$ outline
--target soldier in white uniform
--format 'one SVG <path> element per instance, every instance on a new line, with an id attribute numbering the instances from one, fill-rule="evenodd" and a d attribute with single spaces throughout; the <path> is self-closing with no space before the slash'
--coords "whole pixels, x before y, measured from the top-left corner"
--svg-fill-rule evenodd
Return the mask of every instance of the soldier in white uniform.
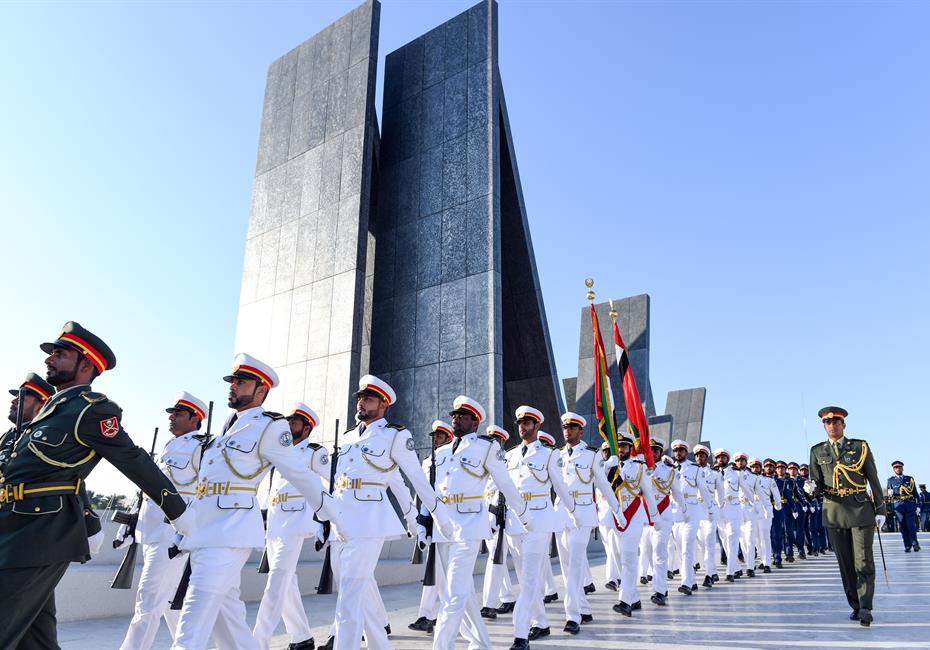
<path id="1" fill-rule="evenodd" d="M 494 486 L 507 500 L 509 513 L 514 515 L 522 529 L 532 529 L 527 506 L 507 472 L 504 452 L 495 438 L 476 435 L 477 427 L 485 417 L 485 411 L 477 401 L 463 395 L 456 398 L 452 412 L 454 442 L 438 452 L 446 459 L 437 469 L 436 484 L 442 503 L 439 509 L 447 512 L 451 521 L 451 536 L 435 530 L 438 553 L 437 578 L 440 588 L 441 608 L 434 636 L 433 650 L 453 649 L 461 628 L 472 650 L 489 649 L 491 644 L 487 629 L 480 615 L 473 585 L 474 566 L 481 540 L 489 538 L 491 528 L 485 494 L 489 478 L 493 478 Z M 467 614 L 467 625 L 461 625 Z M 441 578 L 438 570 L 441 565 L 443 570 Z"/>
<path id="2" fill-rule="evenodd" d="M 616 527 L 614 515 L 606 498 L 601 492 L 596 492 L 596 504 L 600 539 L 604 547 L 606 556 L 605 571 L 605 588 L 618 592 L 620 580 L 620 546 L 619 533 Z M 610 460 L 610 452 L 609 445 L 606 441 L 600 446 L 601 460 L 606 462 Z M 610 485 L 613 478 L 618 470 L 617 465 L 613 465 L 609 468 L 605 465 L 607 480 Z"/>
<path id="3" fill-rule="evenodd" d="M 730 455 L 726 449 L 718 448 L 714 453 L 717 467 L 722 476 L 723 488 L 723 501 L 721 505 L 720 520 L 718 524 L 721 534 L 721 539 L 727 556 L 726 581 L 733 582 L 739 577 L 740 566 L 738 557 L 741 526 L 743 522 L 743 511 L 741 505 L 741 499 L 746 501 L 747 495 L 744 484 L 741 480 L 741 473 L 729 463 Z"/>
<path id="4" fill-rule="evenodd" d="M 720 509 L 724 500 L 722 474 L 707 464 L 710 456 L 710 449 L 703 445 L 699 444 L 694 447 L 693 454 L 696 462 L 704 471 L 705 485 L 710 497 L 709 501 L 705 501 L 707 517 L 699 523 L 698 540 L 702 552 L 697 556 L 703 558 L 701 562 L 705 575 L 702 585 L 706 588 L 712 588 L 717 579 L 717 559 L 716 555 L 717 533 Z"/>
<path id="5" fill-rule="evenodd" d="M 492 525 L 492 537 L 487 540 L 488 552 L 483 583 L 482 607 L 480 613 L 483 618 L 496 619 L 498 614 L 507 614 L 513 611 L 516 599 L 508 566 L 508 546 L 506 533 L 500 534 L 497 528 L 497 517 L 494 513 L 497 508 L 503 508 L 506 513 L 506 505 L 501 502 L 503 496 L 494 488 L 493 477 L 489 483 L 487 494 L 487 502 L 492 513 L 489 517 Z M 486 434 L 497 439 L 503 449 L 511 436 L 507 431 L 496 425 L 489 425 L 486 430 Z M 501 564 L 493 563 L 497 544 L 501 544 Z"/>
<path id="6" fill-rule="evenodd" d="M 592 530 L 598 523 L 597 513 L 594 503 L 595 488 L 600 492 L 614 515 L 621 519 L 620 506 L 606 477 L 603 460 L 594 448 L 588 446 L 581 441 L 586 419 L 572 411 L 561 415 L 562 427 L 566 443 L 560 453 L 563 466 L 563 479 L 575 503 L 575 513 L 579 526 L 572 526 L 568 516 L 564 520 L 565 527 L 557 537 L 561 571 L 566 585 L 565 600 L 566 623 L 563 630 L 574 635 L 580 633 L 580 624 L 593 621 L 592 612 L 584 591 L 587 580 L 585 565 L 588 543 Z M 561 502 L 557 502 L 557 509 L 561 510 Z"/>
<path id="7" fill-rule="evenodd" d="M 686 595 L 691 595 L 697 588 L 695 573 L 697 535 L 702 522 L 707 521 L 708 513 L 705 505 L 712 500 L 712 496 L 708 490 L 705 470 L 696 463 L 687 458 L 689 448 L 685 440 L 674 440 L 671 446 L 674 458 L 678 468 L 679 484 L 687 508 L 683 513 L 683 521 L 675 525 L 681 553 L 681 581 L 678 591 Z"/>
<path id="8" fill-rule="evenodd" d="M 267 650 L 278 623 L 282 618 L 291 641 L 286 650 L 309 650 L 315 646 L 308 620 L 302 604 L 296 570 L 305 537 L 321 536 L 321 524 L 315 520 L 304 497 L 291 482 L 278 473 L 274 473 L 269 494 L 267 517 L 266 548 L 269 570 L 266 585 L 258 611 L 253 635 L 261 650 Z M 313 473 L 321 478 L 321 489 L 328 487 L 329 454 L 320 444 L 310 442 L 309 436 L 320 420 L 316 412 L 305 403 L 292 404 L 286 415 L 294 446 L 300 453 L 303 462 Z"/>
<path id="9" fill-rule="evenodd" d="M 554 489 L 573 525 L 578 526 L 580 522 L 576 518 L 574 500 L 563 480 L 561 462 L 558 453 L 537 440 L 538 433 L 544 418 L 540 411 L 530 406 L 520 406 L 515 413 L 521 444 L 506 454 L 508 471 L 531 515 L 532 529 L 524 534 L 518 534 L 516 518 L 512 509 L 508 511 L 507 532 L 508 540 L 517 565 L 521 588 L 514 610 L 514 641 L 510 650 L 526 650 L 529 646 L 529 640 L 548 636 L 550 632 L 543 604 L 543 580 L 544 564 L 548 558 L 548 544 L 551 534 L 563 526 L 561 517 L 555 512 L 550 493 Z M 537 623 L 531 629 L 531 620 Z"/>
<path id="10" fill-rule="evenodd" d="M 753 473 L 758 475 L 759 497 L 758 503 L 761 508 L 761 517 L 759 521 L 758 538 L 757 542 L 763 573 L 771 573 L 772 555 L 771 529 L 775 510 L 781 510 L 781 495 L 774 477 L 766 474 L 762 474 L 763 467 L 774 473 L 775 465 L 774 460 L 766 458 L 763 464 L 757 459 L 753 459 L 750 466 Z"/>
<path id="11" fill-rule="evenodd" d="M 640 607 L 637 589 L 637 578 L 638 568 L 637 555 L 644 527 L 648 519 L 656 515 L 657 509 L 651 478 L 641 457 L 632 458 L 633 439 L 619 432 L 617 444 L 619 464 L 617 477 L 613 483 L 617 487 L 616 492 L 626 522 L 617 522 L 617 528 L 620 533 L 621 579 L 619 594 L 619 602 L 612 606 L 614 611 L 628 617 L 632 616 L 633 606 Z"/>
<path id="12" fill-rule="evenodd" d="M 740 540 L 744 558 L 747 568 L 746 577 L 755 577 L 756 541 L 758 534 L 759 520 L 761 516 L 758 505 L 759 477 L 748 470 L 748 456 L 742 452 L 736 452 L 734 459 L 739 474 L 742 491 L 740 498 L 740 503 L 743 514 L 743 519 L 740 528 Z"/>
<path id="13" fill-rule="evenodd" d="M 436 585 L 423 585 L 417 620 L 407 626 L 412 630 L 433 633 L 437 620 L 440 604 L 439 592 Z M 433 449 L 437 450 L 453 440 L 453 430 L 451 425 L 441 420 L 436 419 L 432 424 L 432 430 L 431 434 Z M 444 455 L 430 454 L 422 461 L 422 467 L 425 474 L 430 477 L 434 459 L 436 469 L 449 458 Z M 426 539 L 426 529 L 422 524 L 417 523 L 418 543 L 425 555 L 429 543 Z M 435 490 L 435 477 L 432 482 Z M 432 476 L 436 476 L 435 470 Z"/>
<path id="14" fill-rule="evenodd" d="M 656 504 L 656 513 L 650 517 L 651 526 L 646 526 L 641 534 L 640 547 L 641 555 L 651 556 L 653 568 L 653 593 L 650 599 L 656 606 L 665 606 L 667 595 L 668 563 L 669 544 L 676 517 L 686 509 L 678 481 L 677 472 L 670 459 L 663 455 L 664 446 L 661 441 L 653 439 L 650 443 L 655 460 L 655 466 L 647 472 Z"/>
<path id="15" fill-rule="evenodd" d="M 135 533 L 135 541 L 143 545 L 143 566 L 140 578 L 133 616 L 120 650 L 147 650 L 153 643 L 163 615 L 170 634 L 174 639 L 179 615 L 169 608 L 169 602 L 174 595 L 185 566 L 185 559 L 180 556 L 169 558 L 168 549 L 175 541 L 175 529 L 165 521 L 163 511 L 145 497 L 139 512 Z M 189 503 L 196 495 L 196 483 L 200 465 L 203 436 L 198 433 L 207 414 L 205 402 L 182 390 L 175 398 L 173 406 L 166 409 L 169 414 L 169 431 L 173 437 L 168 440 L 156 460 L 159 469 L 172 480 L 180 495 Z"/>
<path id="16" fill-rule="evenodd" d="M 272 465 L 306 498 L 307 508 L 322 520 L 338 521 L 331 508 L 332 501 L 322 488 L 322 479 L 308 468 L 300 452 L 293 447 L 291 430 L 283 416 L 265 412 L 262 405 L 270 390 L 280 382 L 270 366 L 246 354 L 238 354 L 234 359 L 232 373 L 223 379 L 230 383 L 229 406 L 235 410 L 226 421 L 222 433 L 203 450 L 195 498 L 190 506 L 196 518 L 196 528 L 182 539 L 180 549 L 190 552 L 191 574 L 174 645 L 174 650 L 201 650 L 206 647 L 211 631 L 219 649 L 253 650 L 259 648 L 246 622 L 246 607 L 239 597 L 241 571 L 253 549 L 264 546 L 264 527 L 256 496 L 258 486 Z"/>
<path id="17" fill-rule="evenodd" d="M 554 547 L 556 556 L 558 552 L 556 546 L 556 534 L 554 533 L 550 537 L 548 549 L 548 558 L 543 564 L 543 592 L 544 594 L 543 603 L 547 604 L 558 600 L 558 592 L 552 566 L 553 549 Z M 556 441 L 555 437 L 544 431 L 540 430 L 537 435 L 537 439 L 547 447 L 559 451 L 556 447 Z"/>
<path id="18" fill-rule="evenodd" d="M 404 529 L 388 499 L 386 491 L 401 471 L 413 487 L 427 511 L 432 513 L 434 529 L 446 533 L 450 531 L 450 521 L 445 511 L 437 508 L 439 501 L 420 465 L 411 434 L 403 425 L 391 424 L 384 418 L 388 408 L 396 402 L 396 393 L 385 381 L 367 374 L 359 382 L 356 417 L 360 424 L 342 436 L 338 457 L 335 499 L 339 510 L 338 537 L 345 539 L 339 550 L 338 596 L 336 605 L 335 650 L 356 650 L 360 647 L 364 628 L 368 646 L 380 650 L 392 647 L 383 628 L 365 623 L 373 618 L 374 606 L 370 593 L 375 586 L 374 571 L 385 539 L 403 535 Z"/>

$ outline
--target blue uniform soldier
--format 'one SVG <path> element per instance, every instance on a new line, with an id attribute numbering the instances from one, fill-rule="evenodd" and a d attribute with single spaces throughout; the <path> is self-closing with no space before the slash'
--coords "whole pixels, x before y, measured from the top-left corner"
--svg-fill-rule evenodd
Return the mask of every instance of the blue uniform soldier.
<path id="1" fill-rule="evenodd" d="M 920 523 L 920 529 L 924 532 L 930 532 L 930 493 L 928 493 L 925 484 L 920 484 L 919 486 L 920 490 L 918 496 L 918 511 Z"/>
<path id="2" fill-rule="evenodd" d="M 887 481 L 887 492 L 892 500 L 892 507 L 895 515 L 898 520 L 906 552 L 910 552 L 913 547 L 915 552 L 921 550 L 917 539 L 916 522 L 917 502 L 916 504 L 917 488 L 916 483 L 913 477 L 903 474 L 903 462 L 897 460 L 892 463 L 894 474 Z"/>
<path id="3" fill-rule="evenodd" d="M 775 481 L 781 495 L 782 509 L 773 513 L 774 517 L 771 533 L 773 554 L 773 564 L 778 568 L 782 568 L 782 557 L 783 553 L 793 561 L 793 553 L 788 532 L 790 520 L 793 529 L 793 518 L 790 513 L 794 512 L 794 505 L 793 492 L 787 484 L 786 470 L 787 464 L 782 460 L 778 460 L 775 465 Z"/>
<path id="4" fill-rule="evenodd" d="M 794 523 L 793 537 L 790 544 L 798 549 L 798 557 L 801 559 L 806 559 L 805 543 L 806 535 L 806 529 L 807 499 L 802 490 L 803 481 L 799 476 L 799 464 L 793 461 L 788 463 L 788 482 L 793 493 L 794 497 L 794 511 L 793 515 Z"/>

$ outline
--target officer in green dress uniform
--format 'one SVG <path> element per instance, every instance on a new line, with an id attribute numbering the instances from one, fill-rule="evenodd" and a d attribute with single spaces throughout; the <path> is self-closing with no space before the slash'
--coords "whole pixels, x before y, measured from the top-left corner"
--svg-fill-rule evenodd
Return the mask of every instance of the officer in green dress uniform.
<path id="1" fill-rule="evenodd" d="M 852 609 L 851 620 L 859 620 L 861 625 L 868 627 L 873 620 L 872 611 L 875 577 L 873 543 L 876 526 L 881 527 L 885 520 L 885 507 L 882 488 L 871 451 L 867 442 L 860 439 L 845 438 L 847 410 L 835 406 L 822 408 L 818 414 L 822 421 L 829 440 L 812 446 L 810 456 L 810 480 L 805 483 L 804 490 L 811 496 L 824 495 L 822 517 L 838 562 L 847 600 Z"/>
<path id="2" fill-rule="evenodd" d="M 57 390 L 15 437 L 7 460 L 0 469 L 0 649 L 57 648 L 54 590 L 71 561 L 84 562 L 90 559 L 84 503 L 81 495 L 83 482 L 103 457 L 143 490 L 164 511 L 181 533 L 191 532 L 193 516 L 185 511 L 185 503 L 145 451 L 135 445 L 120 424 L 121 409 L 104 395 L 92 391 L 90 384 L 99 374 L 115 366 L 116 358 L 108 346 L 98 337 L 75 322 L 67 322 L 56 340 L 39 346 L 46 353 L 47 381 Z"/>

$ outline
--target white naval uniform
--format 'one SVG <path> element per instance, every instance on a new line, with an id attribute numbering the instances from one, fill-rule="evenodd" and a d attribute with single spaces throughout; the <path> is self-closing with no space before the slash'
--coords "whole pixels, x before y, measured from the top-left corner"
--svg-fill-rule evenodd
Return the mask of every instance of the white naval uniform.
<path id="1" fill-rule="evenodd" d="M 557 536 L 557 541 L 561 571 L 566 588 L 564 601 L 566 620 L 581 623 L 581 614 L 591 614 L 591 608 L 584 591 L 588 578 L 588 572 L 586 568 L 587 548 L 592 529 L 598 525 L 598 515 L 594 500 L 595 487 L 603 496 L 606 503 L 613 512 L 619 511 L 619 504 L 607 480 L 603 461 L 598 451 L 580 442 L 573 447 L 567 444 L 560 452 L 564 482 L 574 500 L 576 519 L 579 525 L 573 526 L 568 516 L 563 517 L 564 528 Z M 557 510 L 562 511 L 560 500 L 556 505 Z"/>
<path id="2" fill-rule="evenodd" d="M 424 585 L 422 589 L 420 604 L 418 610 L 418 617 L 424 617 L 429 620 L 436 621 L 438 616 L 440 605 L 439 591 L 436 585 Z M 438 468 L 449 458 L 444 455 L 441 458 L 437 450 L 437 454 L 428 456 L 422 461 L 422 468 L 425 475 L 429 476 L 434 457 L 438 475 Z M 425 534 L 425 528 L 418 522 L 417 527 L 418 534 Z M 424 552 L 424 562 L 426 555 Z"/>
<path id="3" fill-rule="evenodd" d="M 564 528 L 563 515 L 555 511 L 550 491 L 554 489 L 572 523 L 576 525 L 574 500 L 564 482 L 562 471 L 562 463 L 558 450 L 548 447 L 538 440 L 527 444 L 521 444 L 506 453 L 507 469 L 511 478 L 526 505 L 531 524 L 530 531 L 521 535 L 518 528 L 519 522 L 509 507 L 506 533 L 517 567 L 521 588 L 513 613 L 514 638 L 528 639 L 531 620 L 538 627 L 548 627 L 543 603 L 544 591 L 543 570 L 548 557 L 550 534 Z"/>
<path id="4" fill-rule="evenodd" d="M 766 567 L 770 567 L 772 563 L 771 531 L 773 516 L 773 510 L 781 510 L 781 494 L 777 486 L 774 476 L 759 475 L 758 489 L 757 494 L 762 516 L 759 521 L 758 534 L 758 543 L 761 564 Z"/>
<path id="5" fill-rule="evenodd" d="M 498 608 L 505 603 L 515 603 L 516 598 L 508 566 L 509 551 L 506 530 L 501 541 L 502 545 L 502 564 L 498 565 L 493 562 L 498 536 L 495 529 L 492 537 L 486 541 L 489 551 L 483 580 L 482 601 L 482 607 Z M 496 489 L 492 488 L 493 480 L 489 484 L 489 493 L 491 497 L 487 503 L 497 505 Z"/>
<path id="6" fill-rule="evenodd" d="M 738 557 L 741 528 L 743 521 L 743 511 L 740 502 L 751 499 L 751 494 L 746 491 L 746 486 L 741 479 L 741 472 L 733 467 L 728 466 L 722 471 L 723 489 L 723 502 L 721 508 L 719 525 L 722 541 L 727 557 L 726 575 L 733 575 L 741 568 Z"/>
<path id="7" fill-rule="evenodd" d="M 471 649 L 490 649 L 491 643 L 486 626 L 480 615 L 473 579 L 474 567 L 481 541 L 490 537 L 491 527 L 485 495 L 489 478 L 493 478 L 495 488 L 503 494 L 508 504 L 508 513 L 526 519 L 526 504 L 510 477 L 504 462 L 505 454 L 496 440 L 472 433 L 458 437 L 453 443 L 437 450 L 436 490 L 443 502 L 439 509 L 448 512 L 452 536 L 447 538 L 441 531 L 433 531 L 443 571 L 442 577 L 437 570 L 437 580 L 442 604 L 434 633 L 434 650 L 453 648 L 461 628 Z"/>
<path id="8" fill-rule="evenodd" d="M 707 481 L 705 470 L 690 460 L 685 460 L 678 471 L 679 483 L 687 510 L 683 514 L 683 521 L 676 525 L 681 555 L 681 586 L 691 587 L 696 584 L 695 571 L 696 548 L 698 532 L 702 522 L 707 521 L 708 513 L 706 505 L 713 499 L 707 488 Z"/>
<path id="9" fill-rule="evenodd" d="M 656 505 L 656 514 L 649 518 L 651 526 L 645 526 L 640 539 L 640 559 L 652 558 L 652 587 L 655 592 L 666 596 L 669 547 L 673 526 L 678 515 L 683 509 L 683 498 L 677 481 L 677 471 L 670 461 L 659 459 L 651 470 L 647 470 L 648 482 L 651 486 Z M 626 600 L 627 604 L 633 604 Z"/>
<path id="10" fill-rule="evenodd" d="M 201 650 L 206 647 L 211 631 L 219 649 L 253 650 L 259 647 L 246 623 L 246 607 L 239 596 L 241 570 L 254 548 L 264 547 L 264 526 L 256 495 L 259 484 L 272 465 L 305 497 L 308 510 L 325 520 L 331 517 L 331 499 L 324 497 L 321 478 L 307 467 L 301 454 L 292 444 L 292 435 L 284 417 L 267 415 L 261 407 L 253 407 L 231 415 L 227 420 L 223 434 L 212 441 L 204 451 L 198 477 L 198 495 L 191 504 L 197 527 L 181 541 L 181 549 L 190 552 L 191 576 L 173 648 L 177 650 Z"/>
<path id="11" fill-rule="evenodd" d="M 724 502 L 722 474 L 706 464 L 702 469 L 704 470 L 705 484 L 711 498 L 703 504 L 707 507 L 707 516 L 700 524 L 698 536 L 698 541 L 702 551 L 702 565 L 706 577 L 714 577 L 717 572 L 717 555 L 716 550 L 718 523 L 720 516 L 720 510 Z"/>
<path id="12" fill-rule="evenodd" d="M 643 461 L 637 458 L 632 458 L 621 462 L 617 470 L 620 483 L 617 493 L 623 513 L 627 521 L 626 525 L 620 530 L 621 582 L 618 597 L 621 602 L 632 605 L 639 600 L 637 588 L 638 578 L 638 567 L 637 556 L 643 531 L 648 519 L 656 513 L 657 506 L 651 479 Z"/>
<path id="13" fill-rule="evenodd" d="M 740 528 L 740 539 L 747 570 L 755 570 L 756 548 L 756 542 L 758 538 L 759 523 L 762 516 L 759 498 L 761 489 L 758 475 L 754 474 L 748 469 L 740 470 L 740 479 L 741 485 L 745 486 L 745 496 L 741 497 L 740 503 L 743 513 L 743 521 Z"/>
<path id="14" fill-rule="evenodd" d="M 606 557 L 605 568 L 605 581 L 619 583 L 620 579 L 620 540 L 614 517 L 606 498 L 601 492 L 596 492 L 596 502 L 598 525 L 601 541 L 604 547 Z"/>
<path id="15" fill-rule="evenodd" d="M 311 637 L 310 626 L 301 601 L 301 594 L 297 579 L 296 569 L 305 537 L 315 537 L 322 526 L 313 517 L 304 497 L 290 481 L 276 471 L 270 489 L 267 516 L 266 547 L 269 571 L 252 634 L 262 650 L 267 650 L 278 622 L 282 619 L 293 644 L 305 641 Z M 318 444 L 312 444 L 306 439 L 293 446 L 300 452 L 303 463 L 321 479 L 321 490 L 326 487 L 330 469 L 328 452 Z"/>
<path id="16" fill-rule="evenodd" d="M 385 539 L 401 537 L 406 534 L 385 491 L 400 478 L 399 469 L 411 484 L 426 508 L 434 513 L 434 530 L 449 525 L 444 513 L 436 514 L 437 497 L 421 467 L 410 432 L 401 426 L 390 424 L 382 418 L 370 423 L 362 423 L 342 436 L 337 464 L 335 500 L 339 513 L 337 535 L 346 541 L 332 547 L 331 553 L 339 552 L 338 594 L 336 612 L 334 648 L 338 650 L 356 650 L 360 647 L 364 627 L 368 646 L 382 650 L 392 647 L 383 628 L 373 624 L 377 606 L 371 595 L 377 588 L 374 578 L 374 572 Z"/>
<path id="17" fill-rule="evenodd" d="M 185 558 L 179 555 L 169 559 L 168 549 L 174 542 L 176 531 L 165 519 L 165 514 L 146 497 L 141 507 L 135 531 L 135 540 L 143 546 L 143 566 L 139 582 L 133 616 L 120 650 L 147 650 L 153 643 L 163 615 L 171 637 L 175 636 L 179 613 L 169 608 L 169 604 L 177 588 L 185 566 Z M 158 468 L 171 479 L 180 494 L 188 504 L 195 495 L 196 485 L 201 456 L 202 435 L 195 430 L 168 440 L 156 461 Z"/>

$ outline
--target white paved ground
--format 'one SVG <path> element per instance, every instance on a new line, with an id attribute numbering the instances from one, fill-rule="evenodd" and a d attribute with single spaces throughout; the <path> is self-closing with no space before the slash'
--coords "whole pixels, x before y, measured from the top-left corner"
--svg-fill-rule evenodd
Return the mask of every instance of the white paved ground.
<path id="1" fill-rule="evenodd" d="M 585 625 L 577 638 L 563 633 L 564 617 L 561 601 L 547 606 L 553 636 L 531 643 L 533 648 L 579 648 L 668 649 L 680 647 L 781 649 L 795 644 L 806 649 L 930 648 L 930 534 L 920 534 L 924 552 L 904 554 L 900 535 L 883 535 L 890 584 L 886 584 L 876 543 L 875 553 L 878 572 L 873 627 L 866 629 L 851 621 L 833 554 L 797 562 L 773 573 L 719 585 L 689 598 L 677 593 L 670 584 L 670 606 L 661 609 L 649 603 L 647 587 L 640 588 L 645 607 L 630 620 L 610 611 L 617 594 L 603 589 L 603 560 L 593 567 L 598 591 L 591 596 L 596 621 Z M 431 637 L 409 631 L 405 625 L 415 619 L 419 596 L 419 584 L 383 588 L 382 593 L 393 627 L 392 642 L 397 650 L 420 650 L 431 647 Z M 104 650 L 118 647 L 129 619 L 124 617 L 64 623 L 60 627 L 60 645 L 66 650 Z M 317 643 L 325 641 L 335 605 L 335 595 L 304 597 Z M 508 648 L 512 638 L 511 617 L 507 614 L 488 624 L 495 648 Z M 163 625 L 154 648 L 166 650 L 171 642 Z M 284 649 L 289 641 L 281 627 L 272 648 Z M 250 624 L 254 622 L 256 605 L 248 607 Z"/>

